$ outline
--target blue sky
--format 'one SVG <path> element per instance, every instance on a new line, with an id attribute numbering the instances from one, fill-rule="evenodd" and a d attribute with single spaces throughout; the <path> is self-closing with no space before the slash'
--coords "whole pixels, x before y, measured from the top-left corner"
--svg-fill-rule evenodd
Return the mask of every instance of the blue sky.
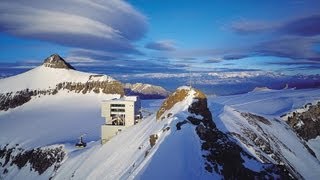
<path id="1" fill-rule="evenodd" d="M 291 74 L 320 74 L 320 1 L 316 0 L 303 1 L 299 0 L 267 1 L 248 1 L 180 0 L 137 0 L 121 1 L 117 0 L 101 1 L 83 1 L 71 0 L 67 1 L 57 0 L 48 2 L 37 0 L 24 1 L 20 0 L 13 1 L 3 0 L 0 4 L 0 63 L 26 64 L 31 63 L 41 63 L 49 54 L 58 53 L 73 65 L 90 67 L 101 66 L 113 66 L 117 68 L 126 67 L 145 66 L 145 72 L 162 71 L 166 68 L 168 72 L 186 71 L 190 69 L 194 71 L 244 70 L 258 70 L 273 71 Z"/>

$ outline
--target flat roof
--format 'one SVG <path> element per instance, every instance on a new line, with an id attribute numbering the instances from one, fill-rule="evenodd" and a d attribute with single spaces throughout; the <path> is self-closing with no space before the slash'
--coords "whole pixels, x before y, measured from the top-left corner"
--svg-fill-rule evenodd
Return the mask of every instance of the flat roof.
<path id="1" fill-rule="evenodd" d="M 123 96 L 125 97 L 110 99 L 112 100 L 103 100 L 103 102 L 118 102 L 125 101 L 134 102 L 138 100 L 139 98 L 139 96 Z"/>

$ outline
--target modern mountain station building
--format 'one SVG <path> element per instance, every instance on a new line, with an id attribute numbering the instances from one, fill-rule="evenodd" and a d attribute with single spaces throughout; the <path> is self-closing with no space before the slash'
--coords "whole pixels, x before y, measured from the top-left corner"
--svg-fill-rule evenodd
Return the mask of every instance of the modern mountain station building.
<path id="1" fill-rule="evenodd" d="M 106 123 L 101 126 L 101 143 L 103 144 L 110 140 L 111 138 L 126 128 L 136 124 L 142 117 L 140 110 L 141 108 L 141 104 L 140 100 L 138 96 L 124 96 L 124 97 L 117 99 L 107 100 L 102 102 L 101 111 L 102 118 L 103 117 L 105 117 L 105 122 Z"/>

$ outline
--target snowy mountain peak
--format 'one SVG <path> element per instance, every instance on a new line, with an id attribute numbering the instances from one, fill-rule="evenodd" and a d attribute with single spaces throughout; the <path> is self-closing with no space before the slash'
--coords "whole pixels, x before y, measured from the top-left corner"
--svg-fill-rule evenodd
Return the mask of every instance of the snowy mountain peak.
<path id="1" fill-rule="evenodd" d="M 50 56 L 51 57 L 46 58 L 43 64 L 46 67 L 62 69 L 71 69 L 75 70 L 75 68 L 73 67 L 68 63 L 61 57 L 57 54 L 54 54 Z"/>
<path id="2" fill-rule="evenodd" d="M 170 93 L 165 89 L 163 87 L 149 84 L 137 83 L 134 84 L 126 83 L 125 82 L 124 87 L 127 95 L 137 95 L 141 97 L 139 98 L 146 99 L 159 99 L 167 97 Z"/>

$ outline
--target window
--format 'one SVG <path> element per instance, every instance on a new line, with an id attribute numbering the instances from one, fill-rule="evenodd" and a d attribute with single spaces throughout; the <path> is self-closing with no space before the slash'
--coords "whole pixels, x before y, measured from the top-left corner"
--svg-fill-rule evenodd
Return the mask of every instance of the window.
<path id="1" fill-rule="evenodd" d="M 121 126 L 125 126 L 125 115 L 111 115 L 111 124 L 114 125 Z"/>
<path id="2" fill-rule="evenodd" d="M 111 107 L 125 107 L 125 104 L 111 104 Z"/>
<path id="3" fill-rule="evenodd" d="M 125 112 L 125 110 L 123 109 L 111 109 L 111 112 Z"/>

